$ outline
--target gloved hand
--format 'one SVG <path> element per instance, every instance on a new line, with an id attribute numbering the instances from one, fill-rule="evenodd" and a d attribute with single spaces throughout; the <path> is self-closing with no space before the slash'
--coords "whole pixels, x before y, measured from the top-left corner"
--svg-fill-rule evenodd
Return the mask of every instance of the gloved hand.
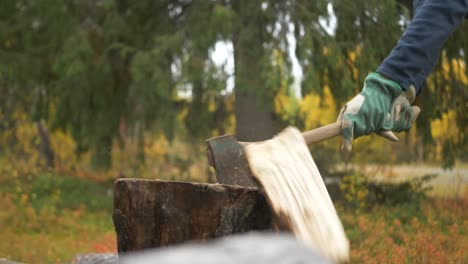
<path id="1" fill-rule="evenodd" d="M 415 95 L 415 88 L 411 87 L 404 93 L 399 85 L 394 81 L 387 79 L 376 73 L 371 73 L 366 77 L 363 90 L 342 108 L 337 120 L 342 122 L 342 128 L 341 132 L 343 141 L 342 149 L 349 151 L 352 149 L 352 140 L 361 136 L 376 133 L 384 137 L 393 141 L 399 140 L 392 132 L 406 131 L 410 129 L 412 123 L 418 116 L 420 111 L 417 106 L 411 108 L 410 104 L 414 101 Z"/>
<path id="2" fill-rule="evenodd" d="M 417 106 L 410 106 L 414 101 L 416 97 L 416 89 L 412 84 L 407 90 L 402 93 L 392 104 L 391 114 L 394 124 L 392 130 L 387 132 L 383 132 L 383 137 L 386 134 L 391 134 L 396 138 L 391 131 L 398 132 L 407 131 L 411 128 L 412 123 L 416 120 L 420 112 L 420 108 Z"/>

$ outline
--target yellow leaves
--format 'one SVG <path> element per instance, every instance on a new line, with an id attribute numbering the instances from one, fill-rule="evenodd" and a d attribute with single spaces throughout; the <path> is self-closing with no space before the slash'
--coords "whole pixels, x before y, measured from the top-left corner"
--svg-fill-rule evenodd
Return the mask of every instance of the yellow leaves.
<path id="1" fill-rule="evenodd" d="M 346 201 L 353 205 L 358 211 L 366 206 L 366 199 L 368 195 L 368 190 L 362 175 L 352 174 L 353 175 L 344 176 L 342 180 L 339 184 L 340 190 L 344 193 L 344 197 Z"/>
<path id="2" fill-rule="evenodd" d="M 329 54 L 329 48 L 325 46 L 322 48 L 322 53 L 325 57 L 326 56 Z"/>
<path id="3" fill-rule="evenodd" d="M 157 159 L 161 157 L 167 153 L 169 148 L 169 143 L 166 138 L 163 134 L 159 134 L 158 137 L 149 144 L 145 144 L 144 153 L 145 151 L 145 156 L 150 159 Z"/>
<path id="4" fill-rule="evenodd" d="M 282 120 L 289 120 L 294 119 L 295 116 L 297 112 L 298 104 L 297 100 L 295 97 L 289 96 L 283 93 L 279 93 L 275 96 L 274 101 L 274 110 L 277 115 L 281 117 Z"/>
<path id="5" fill-rule="evenodd" d="M 432 135 L 435 141 L 435 157 L 437 161 L 443 160 L 442 150 L 443 144 L 446 140 L 451 139 L 456 145 L 458 142 L 459 129 L 456 123 L 456 114 L 455 110 L 450 110 L 446 113 L 443 113 L 441 118 L 433 120 L 431 120 L 431 129 Z"/>
<path id="6" fill-rule="evenodd" d="M 458 128 L 456 124 L 456 114 L 455 110 L 450 110 L 446 113 L 443 113 L 441 118 L 440 119 L 436 119 L 431 121 L 431 128 L 432 134 L 435 139 L 439 139 L 441 140 L 449 138 L 453 138 L 454 140 L 458 134 Z"/>
<path id="7" fill-rule="evenodd" d="M 300 110 L 299 110 L 301 118 L 304 120 L 304 126 L 306 130 L 312 129 L 320 126 L 335 122 L 338 114 L 336 110 L 336 103 L 331 92 L 329 87 L 325 85 L 323 92 L 323 96 L 321 97 L 316 94 L 308 94 L 300 101 L 299 106 Z"/>
<path id="8" fill-rule="evenodd" d="M 429 75 L 429 79 L 437 79 L 454 80 L 464 85 L 468 85 L 468 77 L 466 74 L 466 65 L 464 61 L 460 59 L 452 59 L 449 61 L 444 53 L 443 53 L 441 57 L 441 61 L 442 69 L 435 72 Z M 429 81 L 426 89 L 430 89 L 432 91 L 437 91 L 438 87 L 435 87 L 432 81 Z M 451 89 L 451 85 L 446 85 L 445 89 L 446 89 L 448 93 Z"/>
<path id="9" fill-rule="evenodd" d="M 19 204 L 22 206 L 23 206 L 27 205 L 28 201 L 28 195 L 24 193 L 22 194 L 21 195 L 19 200 Z"/>
<path id="10" fill-rule="evenodd" d="M 447 79 L 451 79 L 450 76 L 450 69 L 452 69 L 452 73 L 456 80 L 460 82 L 465 85 L 468 85 L 468 78 L 466 74 L 466 67 L 465 62 L 459 59 L 453 59 L 448 62 L 445 56 L 443 56 L 442 63 L 443 76 Z"/>
<path id="11" fill-rule="evenodd" d="M 351 69 L 352 73 L 353 79 L 358 79 L 358 70 L 356 66 L 355 67 L 356 58 L 360 55 L 362 47 L 360 45 L 356 45 L 355 50 L 348 51 L 348 54 L 347 63 Z"/>
<path id="12" fill-rule="evenodd" d="M 18 142 L 18 144 L 14 144 L 8 151 L 17 154 L 21 154 L 23 158 L 17 163 L 17 167 L 24 167 L 24 169 L 30 168 L 36 168 L 38 164 L 42 162 L 39 152 L 37 151 L 39 142 L 37 131 L 35 124 L 28 119 L 26 113 L 18 110 L 14 112 L 13 117 L 16 121 L 16 127 L 9 132 L 5 134 L 9 136 L 2 135 L 3 143 L 7 146 L 11 146 L 11 142 Z M 15 171 L 21 168 L 14 168 Z"/>
<path id="13" fill-rule="evenodd" d="M 355 62 L 356 56 L 357 55 L 356 52 L 352 51 L 350 51 L 348 55 L 350 60 L 353 62 Z"/>
<path id="14" fill-rule="evenodd" d="M 325 85 L 322 96 L 312 93 L 307 95 L 301 99 L 298 99 L 292 95 L 287 95 L 281 92 L 277 94 L 274 100 L 274 105 L 275 113 L 284 120 L 292 120 L 296 119 L 298 114 L 300 120 L 304 123 L 304 129 L 307 130 L 319 127 L 320 126 L 335 122 L 337 117 L 336 104 L 329 87 Z"/>
<path id="15" fill-rule="evenodd" d="M 319 102 L 320 104 L 320 97 L 317 95 L 313 94 L 309 94 L 304 97 L 300 103 L 300 111 L 301 117 L 303 117 L 304 122 L 304 126 L 306 130 L 313 128 L 318 126 L 320 117 L 320 107 Z"/>
<path id="16" fill-rule="evenodd" d="M 208 105 L 208 111 L 212 113 L 215 112 L 216 108 L 216 104 L 215 100 L 209 100 Z"/>
<path id="17" fill-rule="evenodd" d="M 71 135 L 64 132 L 60 130 L 51 133 L 51 146 L 54 151 L 55 157 L 54 155 L 54 160 L 55 166 L 59 167 L 62 169 L 69 170 L 76 164 L 77 160 L 75 150 L 76 152 L 76 144 Z"/>
<path id="18" fill-rule="evenodd" d="M 284 115 L 286 111 L 286 110 L 289 100 L 288 96 L 284 94 L 280 93 L 274 98 L 274 106 L 275 112 L 279 113 L 280 115 Z"/>
<path id="19" fill-rule="evenodd" d="M 275 66 L 280 67 L 282 70 L 284 67 L 284 62 L 283 58 L 282 53 L 279 49 L 274 49 L 273 51 L 272 58 L 273 56 L 272 62 Z"/>
<path id="20" fill-rule="evenodd" d="M 20 142 L 25 143 L 23 144 L 24 148 L 23 151 L 29 152 L 32 144 L 37 138 L 37 131 L 33 123 L 32 122 L 28 122 L 25 120 L 21 120 L 16 128 L 15 133 L 16 139 Z"/>

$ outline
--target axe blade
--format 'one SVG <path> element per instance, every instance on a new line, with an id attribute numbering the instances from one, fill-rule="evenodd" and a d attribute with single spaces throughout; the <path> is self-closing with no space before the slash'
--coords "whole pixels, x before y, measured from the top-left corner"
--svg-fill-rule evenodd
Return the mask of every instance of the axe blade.
<path id="1" fill-rule="evenodd" d="M 235 136 L 231 135 L 225 135 L 206 140 L 207 148 L 207 153 L 210 164 L 214 167 L 218 183 L 233 185 L 238 185 L 246 187 L 258 187 L 254 179 L 248 163 L 246 159 L 243 146 L 238 142 Z"/>

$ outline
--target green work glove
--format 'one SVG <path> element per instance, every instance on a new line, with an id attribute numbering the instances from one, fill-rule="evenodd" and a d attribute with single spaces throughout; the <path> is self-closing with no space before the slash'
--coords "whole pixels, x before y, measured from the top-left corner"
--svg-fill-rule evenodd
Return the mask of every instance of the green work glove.
<path id="1" fill-rule="evenodd" d="M 414 87 L 411 87 L 408 92 L 403 93 L 402 88 L 394 81 L 387 79 L 376 73 L 371 73 L 366 78 L 363 90 L 343 107 L 340 112 L 338 120 L 342 122 L 342 128 L 341 132 L 343 140 L 342 149 L 350 151 L 352 147 L 352 140 L 361 136 L 376 133 L 384 137 L 393 141 L 399 140 L 391 131 L 397 132 L 409 130 L 412 122 L 419 113 L 419 108 L 410 106 L 415 96 Z M 413 115 L 414 111 L 418 114 Z M 411 91 L 413 95 L 411 99 Z"/>
<path id="2" fill-rule="evenodd" d="M 416 97 L 416 92 L 415 87 L 412 85 L 398 97 L 393 101 L 391 111 L 391 115 L 394 122 L 392 129 L 392 131 L 397 132 L 408 131 L 411 127 L 412 124 L 417 118 L 419 116 L 420 110 L 418 106 L 410 106 L 414 101 Z M 392 133 L 388 132 L 386 134 Z"/>

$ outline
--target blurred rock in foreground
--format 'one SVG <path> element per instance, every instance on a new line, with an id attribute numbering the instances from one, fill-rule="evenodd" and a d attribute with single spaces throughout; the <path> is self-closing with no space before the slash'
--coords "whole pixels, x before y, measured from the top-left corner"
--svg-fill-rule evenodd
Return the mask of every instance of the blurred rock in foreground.
<path id="1" fill-rule="evenodd" d="M 312 264 L 331 263 L 315 251 L 297 241 L 292 235 L 286 233 L 258 232 L 251 232 L 246 234 L 239 234 L 213 240 L 205 243 L 195 242 L 186 243 L 186 244 L 123 254 L 118 258 L 116 254 L 88 254 L 78 255 L 73 263 L 78 264 L 183 264 L 277 264 Z"/>
<path id="2" fill-rule="evenodd" d="M 258 232 L 253 232 L 246 234 L 234 235 L 218 239 L 205 243 L 197 243 L 193 242 L 182 245 L 130 253 L 120 255 L 120 264 L 151 264 L 156 263 L 179 264 L 191 263 L 192 264 L 271 264 L 294 264 L 299 263 L 303 264 L 330 263 L 330 262 L 313 250 L 297 241 L 291 234 L 266 232 L 262 233 Z"/>
<path id="3" fill-rule="evenodd" d="M 109 253 L 102 253 L 104 254 L 96 253 L 91 253 L 89 254 L 83 254 L 77 255 L 75 259 L 72 263 L 75 264 L 118 264 L 119 262 L 117 254 Z"/>

